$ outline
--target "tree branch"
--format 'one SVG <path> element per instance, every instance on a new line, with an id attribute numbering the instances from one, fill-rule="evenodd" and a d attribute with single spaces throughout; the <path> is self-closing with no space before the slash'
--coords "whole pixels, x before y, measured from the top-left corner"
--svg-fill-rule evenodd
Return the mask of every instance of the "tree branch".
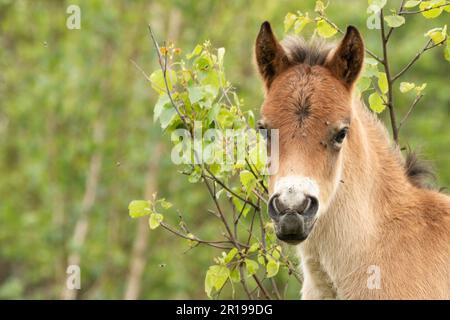
<path id="1" fill-rule="evenodd" d="M 432 41 L 433 40 L 429 39 L 426 44 L 421 51 L 419 51 L 407 65 L 397 74 L 392 78 L 392 82 L 396 81 L 399 78 L 412 67 L 412 66 L 422 55 L 424 53 L 429 50 L 446 42 L 447 38 L 442 41 L 436 44 L 431 45 Z"/>
<path id="2" fill-rule="evenodd" d="M 380 17 L 381 35 L 383 54 L 383 60 L 382 64 L 383 64 L 388 84 L 388 91 L 387 93 L 388 97 L 387 106 L 389 110 L 390 117 L 393 136 L 395 143 L 398 144 L 398 130 L 396 120 L 396 116 L 393 104 L 393 96 L 392 83 L 393 85 L 389 64 L 389 60 L 387 50 L 387 42 L 388 40 L 385 33 L 384 19 L 383 8 L 380 11 Z"/>
<path id="3" fill-rule="evenodd" d="M 410 11 L 403 11 L 399 12 L 399 15 L 404 15 L 417 14 L 429 11 L 435 9 L 436 9 L 450 5 L 450 2 L 446 2 L 446 3 L 440 5 L 434 6 L 428 8 L 422 9 L 424 10 Z"/>
<path id="4" fill-rule="evenodd" d="M 400 129 L 409 116 L 413 110 L 414 108 L 423 96 L 423 94 L 419 94 L 421 95 L 417 95 L 410 107 L 409 109 L 403 118 L 400 122 L 398 126 L 398 130 L 400 130 Z"/>

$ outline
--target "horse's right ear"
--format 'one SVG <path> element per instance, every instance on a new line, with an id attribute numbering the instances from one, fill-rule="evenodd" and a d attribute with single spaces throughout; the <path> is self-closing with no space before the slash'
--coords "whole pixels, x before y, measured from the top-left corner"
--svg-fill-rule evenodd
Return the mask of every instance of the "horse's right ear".
<path id="1" fill-rule="evenodd" d="M 351 87 L 356 81 L 363 65 L 364 55 L 364 45 L 363 40 L 358 30 L 354 26 L 349 26 L 343 39 L 336 49 L 328 59 L 325 65 L 332 71 L 332 73 L 348 87 Z"/>
<path id="2" fill-rule="evenodd" d="M 280 45 L 272 31 L 270 24 L 267 21 L 262 24 L 256 40 L 255 50 L 256 62 L 260 73 L 265 82 L 267 88 L 269 88 L 275 76 L 285 69 L 288 65 L 288 59 L 281 45 Z"/>

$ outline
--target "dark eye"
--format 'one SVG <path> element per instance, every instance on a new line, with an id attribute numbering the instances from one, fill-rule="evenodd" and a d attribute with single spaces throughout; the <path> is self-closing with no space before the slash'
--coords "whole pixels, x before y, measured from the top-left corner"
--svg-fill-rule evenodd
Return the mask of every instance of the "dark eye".
<path id="1" fill-rule="evenodd" d="M 344 140 L 348 132 L 348 127 L 341 129 L 336 135 L 334 138 L 334 142 L 337 144 L 341 144 Z"/>

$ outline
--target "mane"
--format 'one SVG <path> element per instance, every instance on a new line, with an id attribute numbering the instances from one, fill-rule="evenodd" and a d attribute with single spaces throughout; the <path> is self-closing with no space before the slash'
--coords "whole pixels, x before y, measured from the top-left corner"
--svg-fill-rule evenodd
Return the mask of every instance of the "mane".
<path id="1" fill-rule="evenodd" d="M 327 57 L 330 52 L 335 46 L 333 43 L 327 42 L 322 39 L 316 38 L 312 38 L 311 40 L 307 41 L 301 37 L 297 36 L 288 36 L 280 42 L 285 51 L 291 63 L 298 64 L 306 64 L 311 66 L 316 65 L 324 65 Z"/>
<path id="2" fill-rule="evenodd" d="M 430 164 L 422 160 L 418 156 L 415 152 L 408 148 L 407 151 L 404 165 L 406 174 L 411 183 L 416 186 L 420 188 L 434 189 L 434 185 L 436 178 L 434 171 Z"/>

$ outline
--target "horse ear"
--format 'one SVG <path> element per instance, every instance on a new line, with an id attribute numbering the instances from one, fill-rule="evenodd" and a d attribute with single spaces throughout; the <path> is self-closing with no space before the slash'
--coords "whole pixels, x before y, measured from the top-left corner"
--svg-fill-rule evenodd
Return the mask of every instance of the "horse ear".
<path id="1" fill-rule="evenodd" d="M 337 48 L 327 60 L 326 65 L 338 79 L 344 82 L 347 87 L 351 87 L 358 77 L 363 65 L 364 55 L 364 44 L 361 36 L 358 30 L 354 26 L 349 26 L 343 39 Z"/>
<path id="2" fill-rule="evenodd" d="M 260 73 L 265 82 L 267 88 L 269 88 L 274 78 L 278 74 L 288 66 L 288 58 L 272 31 L 269 22 L 265 21 L 261 26 L 259 33 L 256 40 L 255 50 L 256 62 Z"/>

